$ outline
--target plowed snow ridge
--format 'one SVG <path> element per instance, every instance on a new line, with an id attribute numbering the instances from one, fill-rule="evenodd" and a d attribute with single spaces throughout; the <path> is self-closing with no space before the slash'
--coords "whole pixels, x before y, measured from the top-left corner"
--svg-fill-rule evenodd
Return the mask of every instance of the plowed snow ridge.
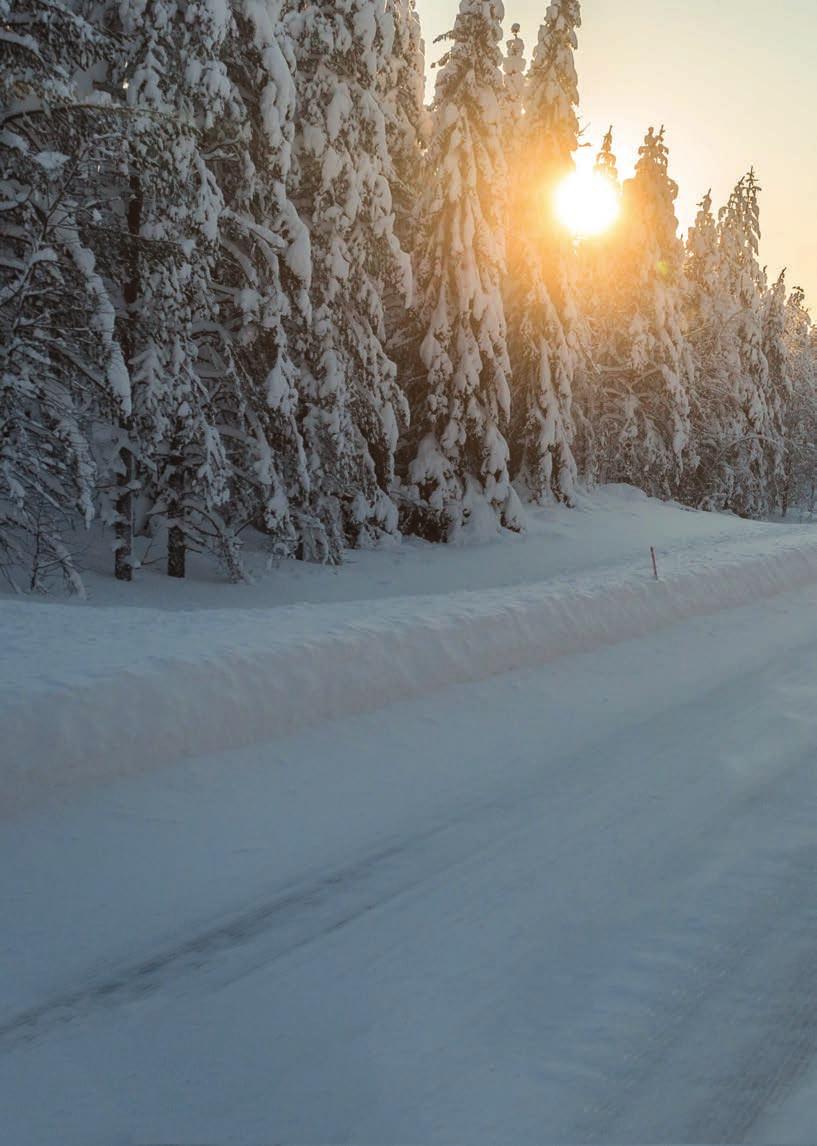
<path id="1" fill-rule="evenodd" d="M 178 759 L 271 740 L 311 725 L 509 671 L 532 668 L 564 656 L 635 638 L 687 618 L 745 605 L 817 581 L 817 539 L 806 529 L 795 529 L 663 559 L 662 579 L 655 583 L 646 567 L 622 567 L 507 589 L 342 604 L 172 614 L 158 610 L 109 608 L 79 609 L 14 601 L 0 602 L 0 626 L 11 642 L 31 650 L 47 668 L 34 684 L 9 672 L 0 689 L 0 806 L 7 812 L 90 780 L 148 769 Z"/>

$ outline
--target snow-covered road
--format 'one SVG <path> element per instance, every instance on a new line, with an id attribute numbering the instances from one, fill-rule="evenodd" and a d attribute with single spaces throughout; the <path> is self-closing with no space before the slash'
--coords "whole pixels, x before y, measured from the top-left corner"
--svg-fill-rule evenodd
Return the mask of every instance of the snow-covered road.
<path id="1" fill-rule="evenodd" d="M 0 1102 L 4 1139 L 10 1143 L 531 1142 L 810 1142 L 817 1126 L 817 593 L 813 587 L 747 608 L 690 620 L 645 639 L 559 660 L 533 672 L 501 676 L 302 732 L 298 736 L 81 791 L 73 803 L 9 820 L 0 834 L 4 974 L 0 983 Z"/>

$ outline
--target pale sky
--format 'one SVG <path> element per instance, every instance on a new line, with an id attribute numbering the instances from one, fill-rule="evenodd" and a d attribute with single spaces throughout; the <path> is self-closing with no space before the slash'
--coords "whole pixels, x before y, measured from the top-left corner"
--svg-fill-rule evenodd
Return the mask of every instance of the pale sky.
<path id="1" fill-rule="evenodd" d="M 678 213 L 684 231 L 693 219 L 697 202 L 710 186 L 717 206 L 722 205 L 740 175 L 754 164 L 764 191 L 761 200 L 763 239 L 761 257 L 774 275 L 787 265 L 789 287 L 799 283 L 806 289 L 813 315 L 817 316 L 817 0 L 620 0 L 584 0 L 577 61 L 585 137 L 595 149 L 610 122 L 614 124 L 620 171 L 630 175 L 640 141 L 649 125 L 666 124 L 672 175 L 680 186 Z M 452 26 L 459 0 L 418 0 L 430 64 L 444 49 L 431 41 Z M 520 22 L 529 60 L 548 0 L 506 0 L 506 40 L 512 23 Z"/>

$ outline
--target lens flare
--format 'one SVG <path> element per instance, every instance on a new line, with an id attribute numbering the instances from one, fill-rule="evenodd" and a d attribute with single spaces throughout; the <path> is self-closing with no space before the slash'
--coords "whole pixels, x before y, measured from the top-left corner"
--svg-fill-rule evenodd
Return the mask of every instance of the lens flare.
<path id="1" fill-rule="evenodd" d="M 559 221 L 577 238 L 597 236 L 609 229 L 616 221 L 620 212 L 619 196 L 610 181 L 596 171 L 575 171 L 558 186 L 555 197 L 555 209 Z"/>

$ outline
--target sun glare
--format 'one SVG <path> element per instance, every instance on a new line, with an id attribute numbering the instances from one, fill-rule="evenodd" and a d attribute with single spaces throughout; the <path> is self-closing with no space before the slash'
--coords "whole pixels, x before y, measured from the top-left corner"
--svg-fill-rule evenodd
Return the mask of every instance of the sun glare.
<path id="1" fill-rule="evenodd" d="M 618 217 L 620 209 L 619 198 L 613 185 L 602 175 L 593 170 L 587 171 L 579 170 L 568 176 L 557 189 L 555 199 L 556 212 L 560 222 L 578 238 L 597 236 L 610 228 Z"/>

